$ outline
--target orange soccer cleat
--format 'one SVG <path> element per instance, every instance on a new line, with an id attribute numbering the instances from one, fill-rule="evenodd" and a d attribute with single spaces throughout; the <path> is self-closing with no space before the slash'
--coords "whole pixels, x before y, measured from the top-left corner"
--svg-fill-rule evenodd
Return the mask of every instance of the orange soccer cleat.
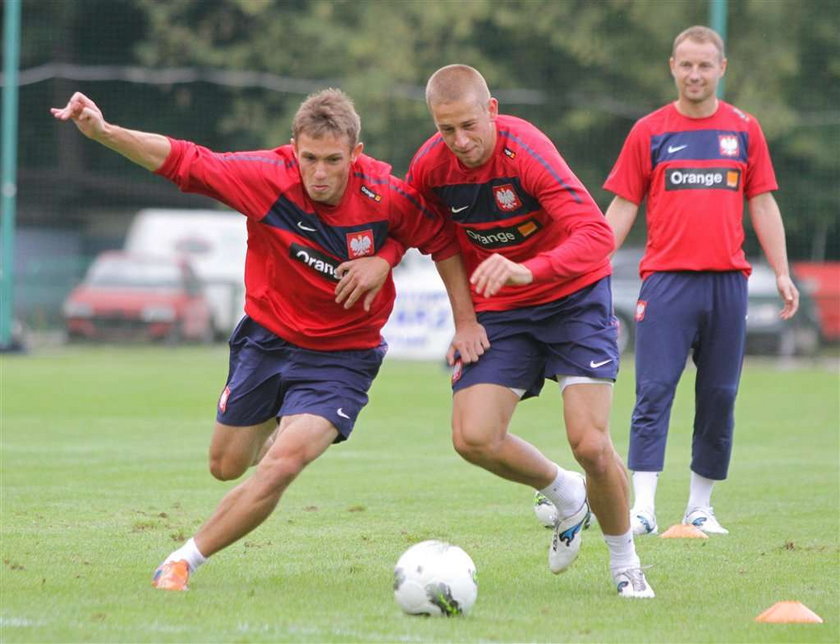
<path id="1" fill-rule="evenodd" d="M 187 583 L 189 579 L 190 570 L 187 561 L 183 560 L 166 562 L 159 566 L 153 575 L 152 584 L 155 588 L 174 591 L 184 591 L 188 590 Z"/>

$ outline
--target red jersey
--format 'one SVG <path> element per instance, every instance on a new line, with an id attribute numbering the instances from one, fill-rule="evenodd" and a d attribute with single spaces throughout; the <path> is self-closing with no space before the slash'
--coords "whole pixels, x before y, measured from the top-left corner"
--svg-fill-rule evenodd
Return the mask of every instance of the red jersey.
<path id="1" fill-rule="evenodd" d="M 638 205 L 647 197 L 646 213 L 648 230 L 647 246 L 639 268 L 643 278 L 655 271 L 722 271 L 741 270 L 748 276 L 751 270 L 742 247 L 744 239 L 743 216 L 744 200 L 778 188 L 764 135 L 757 119 L 720 100 L 715 115 L 705 118 L 689 118 L 679 113 L 673 103 L 667 105 L 639 120 L 633 127 L 613 168 L 604 185 L 605 189 Z"/>
<path id="2" fill-rule="evenodd" d="M 324 351 L 374 348 L 381 343 L 380 331 L 392 309 L 396 291 L 390 275 L 367 313 L 359 302 L 348 311 L 335 302 L 336 268 L 343 261 L 379 253 L 393 265 L 400 259 L 404 247 L 415 246 L 438 261 L 456 255 L 458 247 L 444 220 L 428 209 L 415 190 L 390 174 L 390 166 L 362 154 L 352 166 L 346 190 L 339 204 L 332 206 L 311 201 L 306 193 L 291 144 L 271 150 L 218 153 L 190 142 L 170 139 L 173 149 L 157 173 L 176 183 L 182 191 L 209 195 L 247 216 L 248 238 L 245 272 L 246 297 L 245 312 L 254 320 L 282 338 L 301 347 Z"/>
<path id="3" fill-rule="evenodd" d="M 614 246 L 613 234 L 598 206 L 545 134 L 528 122 L 512 116 L 500 115 L 496 119 L 497 141 L 490 159 L 480 167 L 468 168 L 448 149 L 439 132 L 427 140 L 412 160 L 407 179 L 442 215 L 451 219 L 457 226 L 457 236 L 468 274 L 472 273 L 483 260 L 496 252 L 523 264 L 533 273 L 534 281 L 526 286 L 505 287 L 489 299 L 473 291 L 472 295 L 476 310 L 507 310 L 551 302 L 574 292 L 612 273 L 609 258 Z"/>

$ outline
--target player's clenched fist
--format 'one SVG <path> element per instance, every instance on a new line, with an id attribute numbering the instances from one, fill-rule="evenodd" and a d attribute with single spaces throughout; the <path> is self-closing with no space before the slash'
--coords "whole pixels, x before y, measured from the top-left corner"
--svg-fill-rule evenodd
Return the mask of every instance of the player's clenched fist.
<path id="1" fill-rule="evenodd" d="M 72 96 L 64 108 L 51 108 L 51 112 L 56 119 L 63 121 L 72 120 L 78 128 L 85 136 L 95 139 L 102 133 L 105 123 L 102 113 L 94 102 L 82 93 L 76 92 Z"/>

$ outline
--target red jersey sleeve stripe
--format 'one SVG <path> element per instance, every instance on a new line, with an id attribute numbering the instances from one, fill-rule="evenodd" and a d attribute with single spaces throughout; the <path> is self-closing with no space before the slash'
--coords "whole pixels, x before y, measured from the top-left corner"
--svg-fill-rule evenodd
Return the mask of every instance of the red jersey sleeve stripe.
<path id="1" fill-rule="evenodd" d="M 227 162 L 233 161 L 240 162 L 253 162 L 262 163 L 289 168 L 297 167 L 297 162 L 281 159 L 266 157 L 250 154 L 224 153 L 213 152 L 212 156 L 222 161 Z"/>
<path id="2" fill-rule="evenodd" d="M 419 200 L 405 191 L 397 185 L 393 183 L 389 183 L 389 188 L 407 200 L 427 219 L 435 219 L 435 214 L 431 211 Z"/>
<path id="3" fill-rule="evenodd" d="M 577 203 L 582 203 L 582 200 L 577 191 L 562 178 L 548 162 L 548 161 L 522 140 L 508 130 L 504 129 L 500 129 L 499 134 L 503 137 L 513 141 L 525 151 L 547 171 L 552 178 L 560 184 L 562 188 L 568 192 Z"/>

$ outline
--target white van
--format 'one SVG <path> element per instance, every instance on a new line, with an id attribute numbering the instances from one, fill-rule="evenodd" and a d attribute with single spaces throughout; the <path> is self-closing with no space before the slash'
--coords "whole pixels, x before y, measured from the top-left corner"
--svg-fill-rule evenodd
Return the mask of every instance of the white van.
<path id="1" fill-rule="evenodd" d="M 246 217 L 231 210 L 162 209 L 143 209 L 136 214 L 128 230 L 124 246 L 126 251 L 134 253 L 188 257 L 195 272 L 205 283 L 205 291 L 213 312 L 213 327 L 218 338 L 227 337 L 244 313 L 244 270 L 247 241 Z"/>
<path id="2" fill-rule="evenodd" d="M 189 257 L 193 268 L 206 284 L 206 292 L 213 311 L 216 335 L 227 337 L 244 313 L 244 266 L 247 243 L 246 218 L 233 210 L 143 209 L 138 212 L 129 228 L 125 243 L 125 251 L 159 255 L 185 255 Z M 455 331 L 447 293 L 431 259 L 411 248 L 393 273 L 397 294 L 393 312 L 382 332 L 389 344 L 389 358 L 416 360 L 443 360 Z"/>

